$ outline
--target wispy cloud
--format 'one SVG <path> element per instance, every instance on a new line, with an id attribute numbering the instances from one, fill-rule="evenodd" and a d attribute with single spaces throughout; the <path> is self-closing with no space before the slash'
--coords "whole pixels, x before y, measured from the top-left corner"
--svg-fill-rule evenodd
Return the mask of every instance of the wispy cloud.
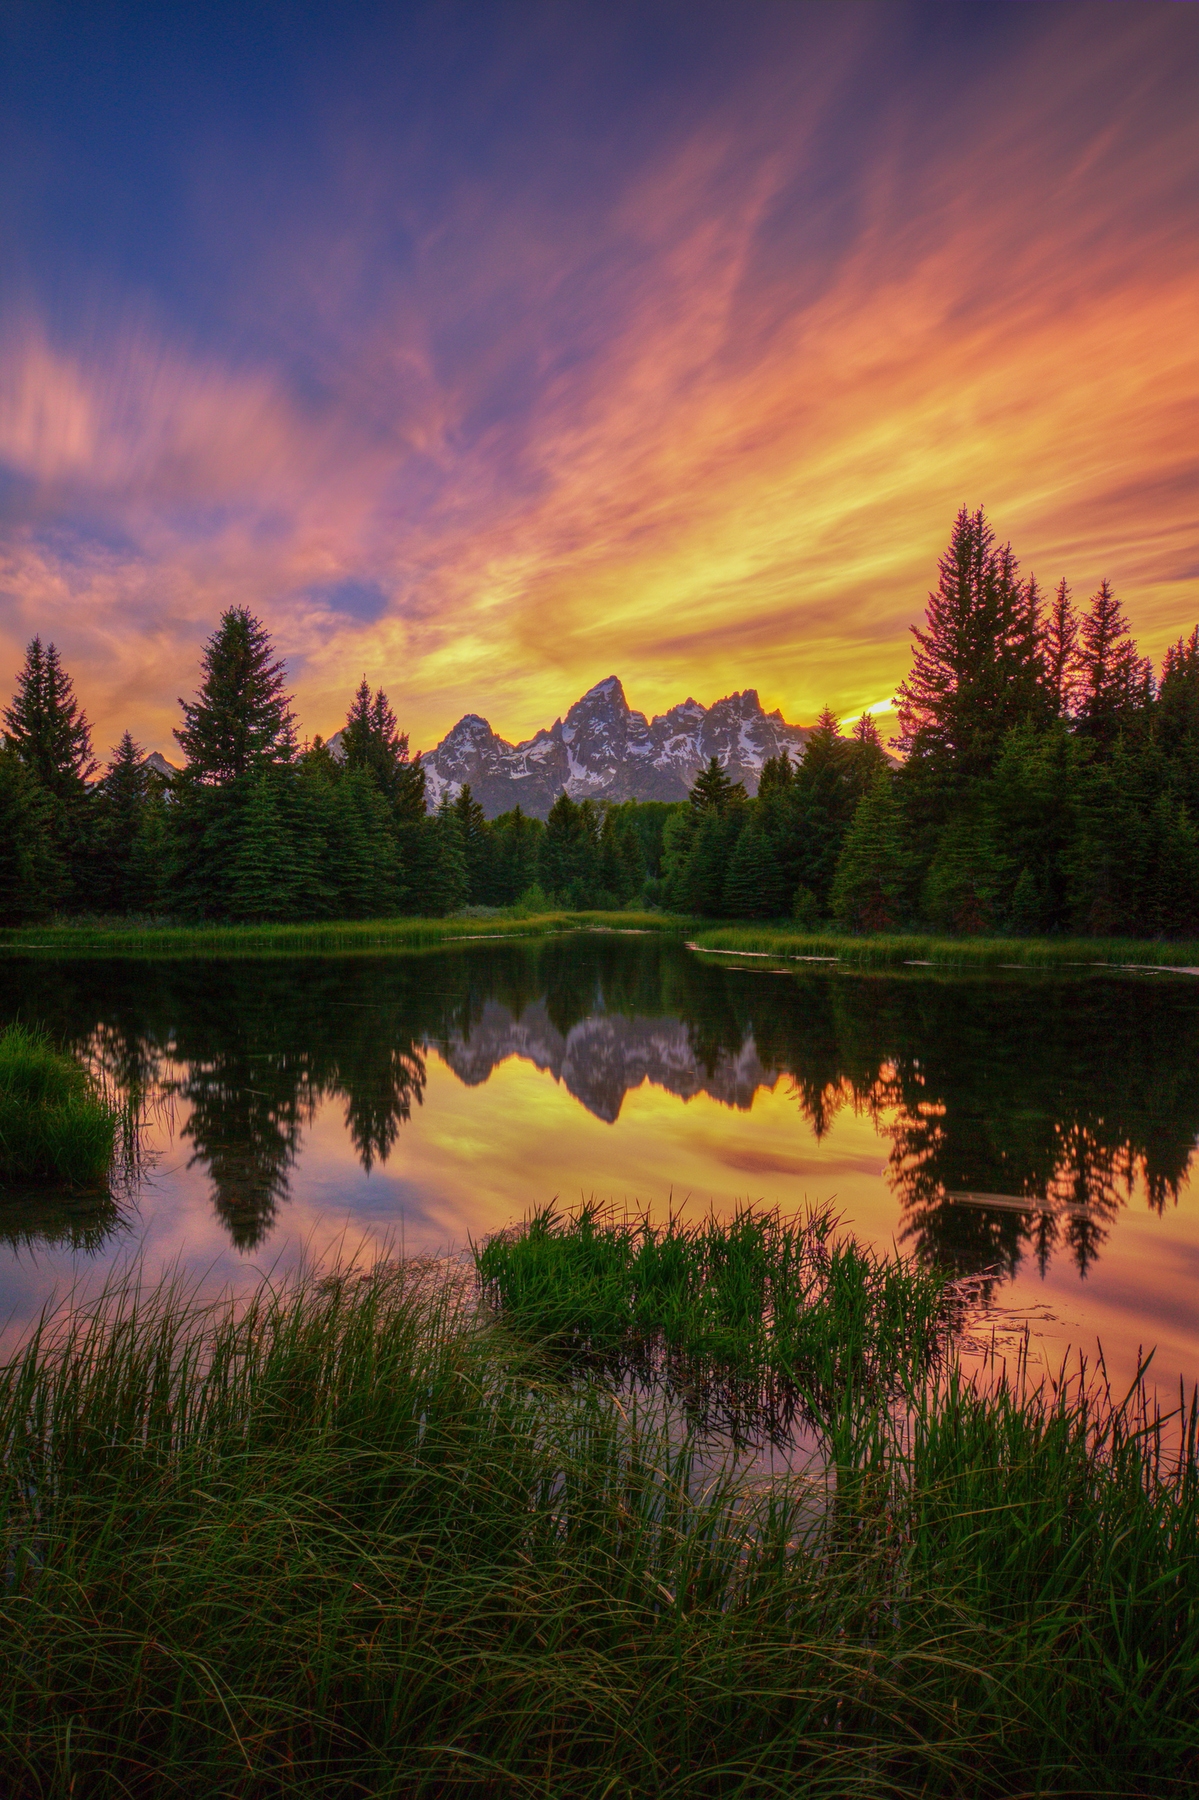
<path id="1" fill-rule="evenodd" d="M 634 703 L 653 708 L 750 684 L 798 718 L 828 702 L 847 717 L 894 689 L 953 510 L 980 500 L 1046 581 L 1065 571 L 1084 593 L 1106 572 L 1119 584 L 1145 646 L 1157 652 L 1199 613 L 1193 519 L 1199 356 L 1192 322 L 1197 253 L 1179 197 L 1196 176 L 1199 150 L 1168 73 L 1179 27 L 1158 8 L 1083 32 L 1072 9 L 966 82 L 953 106 L 937 91 L 936 72 L 891 91 L 856 15 L 808 64 L 738 78 L 720 104 L 581 190 L 575 208 L 552 180 L 447 182 L 435 216 L 399 202 L 352 132 L 342 139 L 340 180 L 311 212 L 294 203 L 257 245 L 230 310 L 276 326 L 200 342 L 141 305 L 53 327 L 29 304 L 6 320 L 0 369 L 0 464 L 9 476 L 0 553 L 0 650 L 13 665 L 34 628 L 59 638 L 107 742 L 126 724 L 163 743 L 220 607 L 245 600 L 263 612 L 292 664 L 305 725 L 329 731 L 362 669 L 387 685 L 417 743 L 432 741 L 466 708 L 487 712 L 508 735 L 528 732 L 600 675 L 619 669 Z M 879 100 L 832 198 L 822 190 L 823 161 L 856 70 Z"/>

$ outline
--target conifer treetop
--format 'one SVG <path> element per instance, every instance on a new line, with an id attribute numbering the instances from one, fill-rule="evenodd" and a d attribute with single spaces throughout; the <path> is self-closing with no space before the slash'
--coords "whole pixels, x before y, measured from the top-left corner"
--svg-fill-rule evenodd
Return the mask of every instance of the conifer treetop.
<path id="1" fill-rule="evenodd" d="M 8 745 L 45 791 L 62 800 L 81 794 L 98 767 L 92 752 L 90 726 L 77 701 L 70 676 L 63 669 L 56 646 L 35 636 L 30 642 L 11 705 L 3 713 Z"/>
<path id="2" fill-rule="evenodd" d="M 202 656 L 203 681 L 194 702 L 181 701 L 185 724 L 173 733 L 186 754 L 190 771 L 206 782 L 221 785 L 269 765 L 292 762 L 296 752 L 295 720 L 285 688 L 283 662 L 273 660 L 273 646 L 264 625 L 245 607 L 228 608 Z"/>
<path id="3" fill-rule="evenodd" d="M 698 812 L 713 812 L 722 816 L 732 807 L 745 802 L 747 797 L 743 783 L 733 783 L 720 765 L 718 757 L 713 754 L 704 770 L 699 773 L 689 795 L 691 807 Z"/>

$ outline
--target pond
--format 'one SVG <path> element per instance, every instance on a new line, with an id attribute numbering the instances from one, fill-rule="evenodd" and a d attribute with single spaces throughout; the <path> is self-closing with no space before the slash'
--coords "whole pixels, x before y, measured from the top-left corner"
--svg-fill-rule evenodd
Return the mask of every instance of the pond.
<path id="1" fill-rule="evenodd" d="M 1113 1378 L 1131 1378 L 1140 1349 L 1155 1348 L 1158 1385 L 1199 1378 L 1199 1199 L 1192 1176 L 1199 1128 L 1199 983 L 1189 976 L 1008 973 L 946 979 L 917 969 L 879 974 L 720 965 L 666 936 L 580 933 L 529 942 L 480 942 L 433 953 L 371 957 L 102 960 L 10 956 L 0 967 L 0 1018 L 39 1022 L 90 1059 L 116 1086 L 145 1096 L 142 1168 L 110 1199 L 0 1192 L 0 1322 L 13 1342 L 52 1296 L 136 1254 L 152 1275 L 171 1267 L 214 1288 L 246 1285 L 307 1255 L 450 1252 L 512 1223 L 540 1202 L 591 1197 L 620 1206 L 730 1210 L 748 1200 L 795 1210 L 832 1199 L 857 1234 L 967 1273 L 990 1272 L 991 1318 L 1012 1329 L 1028 1318 L 1048 1360 L 1100 1343 Z"/>

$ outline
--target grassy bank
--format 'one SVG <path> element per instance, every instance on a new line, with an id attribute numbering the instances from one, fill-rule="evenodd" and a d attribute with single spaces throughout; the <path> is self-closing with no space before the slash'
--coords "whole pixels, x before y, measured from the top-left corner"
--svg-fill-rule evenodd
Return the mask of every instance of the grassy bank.
<path id="1" fill-rule="evenodd" d="M 735 954 L 839 962 L 848 966 L 887 967 L 925 964 L 968 968 L 1036 967 L 1199 968 L 1199 943 L 1089 938 L 1071 939 L 951 938 L 914 934 L 857 936 L 801 929 L 783 924 L 747 925 L 727 924 L 706 927 L 691 934 L 692 945 L 702 952 L 723 953 L 731 963 Z"/>
<path id="2" fill-rule="evenodd" d="M 38 1338 L 0 1376 L 0 1524 L 7 1575 L 0 1596 L 0 1787 L 13 1797 L 438 1796 L 457 1792 L 558 1796 L 1165 1794 L 1193 1791 L 1199 1748 L 1199 1464 L 1193 1415 L 1175 1461 L 1142 1394 L 1123 1404 L 1077 1383 L 1030 1395 L 1003 1381 L 984 1398 L 953 1375 L 914 1388 L 909 1409 L 859 1407 L 835 1439 L 835 1492 L 815 1513 L 810 1491 L 697 1478 L 688 1447 L 608 1399 L 598 1383 L 557 1381 L 478 1311 L 460 1277 L 410 1268 L 265 1289 L 247 1310 L 203 1310 L 176 1292 L 125 1290 Z"/>
<path id="3" fill-rule="evenodd" d="M 484 916 L 456 916 L 444 919 L 402 917 L 368 921 L 272 924 L 181 923 L 176 921 L 114 920 L 68 920 L 0 932 L 0 954 L 29 952 L 116 956 L 201 956 L 378 953 L 434 949 L 468 941 L 533 939 L 578 930 L 677 932 L 689 922 L 654 912 L 553 912 L 531 916 L 498 911 Z"/>
<path id="4" fill-rule="evenodd" d="M 85 1070 L 70 1057 L 58 1053 L 44 1035 L 13 1024 L 0 1033 L 0 1181 L 54 1181 L 86 1186 L 102 1182 L 113 1165 L 121 1111 L 99 1092 Z"/>
<path id="5" fill-rule="evenodd" d="M 732 1219 L 669 1220 L 661 1225 L 591 1205 L 564 1216 L 553 1205 L 537 1210 L 523 1226 L 493 1237 L 474 1252 L 482 1292 L 509 1329 L 528 1342 L 615 1374 L 662 1381 L 704 1419 L 752 1429 L 757 1420 L 786 1429 L 798 1415 L 819 1426 L 845 1408 L 848 1395 L 873 1396 L 899 1391 L 916 1370 L 931 1366 L 954 1312 L 955 1290 L 942 1276 L 914 1263 L 879 1255 L 838 1232 L 836 1216 L 827 1207 L 791 1220 L 769 1209 L 741 1208 Z"/>

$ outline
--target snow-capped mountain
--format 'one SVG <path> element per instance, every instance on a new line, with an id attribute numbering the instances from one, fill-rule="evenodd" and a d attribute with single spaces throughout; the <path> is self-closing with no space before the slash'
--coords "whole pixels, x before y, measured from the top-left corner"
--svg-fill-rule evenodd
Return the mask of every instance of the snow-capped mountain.
<path id="1" fill-rule="evenodd" d="M 686 796 L 699 769 L 715 754 L 733 781 L 741 781 L 754 794 L 764 762 L 786 747 L 793 755 L 801 750 L 809 731 L 784 721 L 780 712 L 765 713 L 755 689 L 733 694 L 706 708 L 691 698 L 652 720 L 629 708 L 620 680 L 612 675 L 592 688 L 554 726 L 515 746 L 499 738 L 481 716 L 468 713 L 424 759 L 429 805 L 434 808 L 445 794 L 455 797 L 467 783 L 489 818 L 520 805 L 527 815 L 544 818 L 563 789 L 574 799 L 677 800 Z"/>

